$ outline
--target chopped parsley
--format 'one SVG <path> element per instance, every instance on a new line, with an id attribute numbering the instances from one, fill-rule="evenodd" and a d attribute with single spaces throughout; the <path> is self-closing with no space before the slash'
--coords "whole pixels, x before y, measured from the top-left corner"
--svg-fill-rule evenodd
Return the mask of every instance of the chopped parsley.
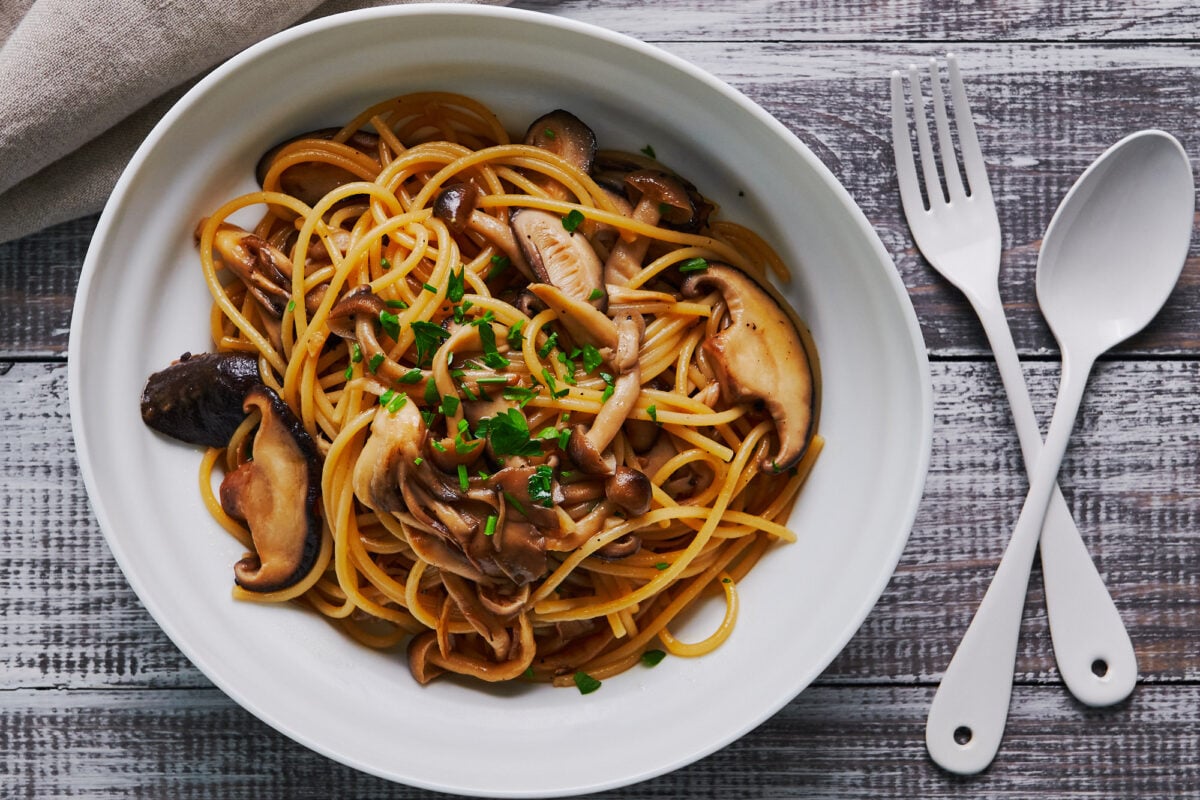
<path id="1" fill-rule="evenodd" d="M 603 357 L 597 348 L 589 343 L 584 345 L 581 350 L 581 357 L 585 372 L 590 373 L 599 367 L 603 362 Z"/>
<path id="2" fill-rule="evenodd" d="M 641 149 L 641 152 L 652 159 L 656 159 L 657 157 L 654 149 L 651 145 L 647 144 L 644 148 Z"/>
<path id="3" fill-rule="evenodd" d="M 576 685 L 581 694 L 588 694 L 593 692 L 601 687 L 602 682 L 582 671 L 578 671 L 574 673 L 573 679 Z"/>
<path id="4" fill-rule="evenodd" d="M 548 368 L 543 368 L 542 372 L 542 376 L 549 389 L 551 397 L 555 399 L 559 399 L 569 394 L 569 389 L 565 388 L 561 389 L 557 389 L 557 383 L 553 375 Z"/>
<path id="5" fill-rule="evenodd" d="M 383 270 L 386 271 L 391 269 L 391 263 L 387 257 L 381 257 L 380 261 L 380 265 Z"/>
<path id="6" fill-rule="evenodd" d="M 547 138 L 552 140 L 556 138 L 556 132 L 551 128 L 548 127 L 543 130 L 543 135 Z"/>
<path id="7" fill-rule="evenodd" d="M 594 301 L 600 299 L 604 296 L 604 291 L 598 288 L 594 288 L 589 294 L 588 299 L 590 301 Z"/>
<path id="8" fill-rule="evenodd" d="M 640 659 L 643 664 L 648 667 L 653 667 L 659 664 L 665 658 L 666 654 L 663 650 L 655 649 L 644 651 Z"/>
<path id="9" fill-rule="evenodd" d="M 432 377 L 427 383 L 424 390 L 424 399 L 426 404 L 430 406 L 438 406 L 442 400 L 435 382 Z"/>
<path id="10" fill-rule="evenodd" d="M 460 487 L 463 492 L 469 491 L 469 477 L 466 465 L 461 463 L 457 467 L 458 478 Z"/>
<path id="11" fill-rule="evenodd" d="M 502 395 L 505 400 L 518 401 L 521 407 L 523 407 L 536 396 L 537 392 L 536 390 L 518 386 L 513 386 L 504 388 Z"/>
<path id="12" fill-rule="evenodd" d="M 515 324 L 510 327 L 506 338 L 511 348 L 518 350 L 522 348 L 524 339 L 522 330 L 526 321 L 524 318 L 518 320 Z"/>
<path id="13" fill-rule="evenodd" d="M 383 362 L 385 358 L 384 353 L 376 353 L 368 360 L 368 368 L 371 373 L 376 373 Z"/>
<path id="14" fill-rule="evenodd" d="M 408 304 L 405 301 L 396 299 L 394 299 L 385 301 L 385 303 L 388 307 L 403 310 L 409 308 Z"/>
<path id="15" fill-rule="evenodd" d="M 295 312 L 294 311 L 296 307 L 296 304 L 294 300 L 289 300 L 286 309 L 287 313 Z"/>
<path id="16" fill-rule="evenodd" d="M 440 411 L 448 417 L 453 415 L 457 412 L 460 402 L 459 397 L 452 395 L 444 395 L 441 400 Z"/>
<path id="17" fill-rule="evenodd" d="M 345 380 L 350 381 L 353 377 L 354 370 L 353 365 L 348 365 L 344 373 Z"/>
<path id="18" fill-rule="evenodd" d="M 491 258 L 491 267 L 485 279 L 490 281 L 504 272 L 510 265 L 510 261 L 506 256 L 500 255 L 493 255 Z"/>
<path id="19" fill-rule="evenodd" d="M 422 286 L 424 290 L 432 294 L 438 294 L 438 288 L 429 283 L 423 283 Z"/>
<path id="20" fill-rule="evenodd" d="M 433 355 L 436 351 L 449 337 L 450 333 L 439 325 L 430 322 L 418 320 L 411 323 L 414 335 L 417 352 L 418 367 L 427 366 L 431 363 Z"/>
<path id="21" fill-rule="evenodd" d="M 382 329 L 388 336 L 394 340 L 398 340 L 400 332 L 399 316 L 382 308 L 379 313 L 379 319 Z"/>
<path id="22" fill-rule="evenodd" d="M 552 332 L 537 352 L 540 358 L 546 358 L 553 348 L 557 346 L 558 332 Z"/>
<path id="23" fill-rule="evenodd" d="M 510 364 L 510 360 L 499 353 L 496 343 L 495 332 L 490 320 L 486 315 L 470 323 L 477 328 L 483 352 L 483 359 L 485 364 L 494 369 L 502 369 Z"/>
<path id="24" fill-rule="evenodd" d="M 464 272 L 466 267 L 460 269 L 457 273 L 451 271 L 449 278 L 447 293 L 447 299 L 454 303 L 460 302 L 464 295 L 465 291 Z"/>
<path id="25" fill-rule="evenodd" d="M 667 562 L 659 562 L 654 565 L 656 569 L 662 571 L 668 569 L 671 565 Z"/>
<path id="26" fill-rule="evenodd" d="M 403 374 L 398 380 L 402 383 L 411 384 L 419 382 L 423 376 L 422 370 L 413 368 Z"/>
<path id="27" fill-rule="evenodd" d="M 532 501 L 546 508 L 550 508 L 554 505 L 552 490 L 553 469 L 549 466 L 543 465 L 537 467 L 527 481 L 528 492 Z"/>
<path id="28" fill-rule="evenodd" d="M 652 404 L 647 407 L 647 412 L 653 422 L 658 422 L 656 404 Z"/>
<path id="29" fill-rule="evenodd" d="M 583 222 L 585 218 L 582 212 L 577 209 L 572 209 L 569 213 L 562 218 L 562 222 L 563 228 L 569 232 L 574 232 Z"/>
<path id="30" fill-rule="evenodd" d="M 360 363 L 363 359 L 363 354 L 360 346 L 357 342 L 353 342 L 351 350 L 351 361 L 354 363 Z"/>
<path id="31" fill-rule="evenodd" d="M 541 446 L 531 438 L 527 421 L 522 413 L 513 407 L 488 419 L 484 427 L 486 435 L 492 445 L 494 451 L 498 456 L 511 455 L 531 457 L 543 454 Z M 483 434 L 477 432 L 477 438 L 483 438 Z"/>
<path id="32" fill-rule="evenodd" d="M 601 372 L 600 376 L 606 385 L 601 398 L 601 402 L 605 402 L 611 397 L 615 391 L 613 375 Z"/>
<path id="33" fill-rule="evenodd" d="M 493 514 L 488 516 L 485 523 L 484 534 L 488 536 L 494 535 L 498 522 L 498 516 Z"/>
<path id="34" fill-rule="evenodd" d="M 706 270 L 709 265 L 707 259 L 696 257 L 683 262 L 679 267 L 679 272 L 686 273 Z"/>

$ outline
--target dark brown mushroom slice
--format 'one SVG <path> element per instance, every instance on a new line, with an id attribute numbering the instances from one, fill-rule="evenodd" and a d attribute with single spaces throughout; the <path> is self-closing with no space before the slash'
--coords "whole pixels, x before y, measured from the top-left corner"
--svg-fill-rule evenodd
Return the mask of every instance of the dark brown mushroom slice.
<path id="1" fill-rule="evenodd" d="M 248 391 L 261 383 L 257 357 L 247 353 L 212 353 L 196 354 L 184 353 L 178 361 L 150 376 L 141 396 L 141 416 L 147 426 L 170 437 L 189 443 L 211 447 L 225 447 L 245 416 L 243 401 Z"/>
<path id="2" fill-rule="evenodd" d="M 607 295 L 603 278 L 603 265 L 585 236 L 579 230 L 567 231 L 562 216 L 535 209 L 524 208 L 514 211 L 510 216 L 510 224 L 518 244 L 538 280 L 557 287 L 570 297 L 603 310 L 607 304 Z"/>
<path id="3" fill-rule="evenodd" d="M 553 152 L 584 173 L 590 172 L 594 164 L 597 148 L 597 141 L 593 130 L 573 114 L 565 110 L 557 109 L 538 118 L 528 127 L 523 143 Z"/>
<path id="4" fill-rule="evenodd" d="M 593 166 L 597 149 L 595 133 L 588 126 L 568 111 L 560 109 L 541 116 L 528 127 L 523 143 L 554 153 L 585 174 L 590 172 Z M 571 194 L 562 184 L 546 175 L 530 170 L 525 170 L 531 179 L 552 197 L 561 200 L 571 200 Z"/>
<path id="5" fill-rule="evenodd" d="M 526 259 L 524 252 L 518 245 L 513 229 L 500 219 L 476 210 L 480 192 L 477 187 L 467 182 L 457 182 L 444 186 L 434 199 L 433 208 L 434 216 L 446 223 L 451 232 L 458 234 L 471 233 L 487 242 L 506 256 L 522 275 L 529 279 L 534 279 L 534 273 Z"/>
<path id="6" fill-rule="evenodd" d="M 279 177 L 279 188 L 284 192 L 296 197 L 311 206 L 331 191 L 347 183 L 364 179 L 362 177 L 339 166 L 319 161 L 311 161 L 296 164 L 284 170 Z M 330 141 L 339 132 L 339 128 L 326 128 L 305 133 L 281 142 L 270 149 L 261 157 L 256 167 L 256 179 L 261 187 L 274 161 L 285 147 L 304 140 Z M 355 132 L 345 141 L 345 145 L 373 159 L 377 159 L 379 138 L 376 134 L 361 130 Z"/>
<path id="7" fill-rule="evenodd" d="M 567 451 L 568 456 L 580 471 L 589 475 L 612 475 L 615 470 L 615 460 L 612 454 L 605 454 L 594 446 L 588 436 L 588 428 L 583 425 L 576 425 L 569 436 Z"/>
<path id="8" fill-rule="evenodd" d="M 647 475 L 640 471 L 626 466 L 618 466 L 613 474 L 605 481 L 605 497 L 631 516 L 640 516 L 649 510 L 652 498 L 652 485 Z"/>
<path id="9" fill-rule="evenodd" d="M 658 225 L 661 219 L 677 225 L 687 224 L 696 212 L 686 189 L 674 176 L 660 170 L 638 170 L 626 176 L 625 183 L 637 201 L 630 215 L 633 220 L 649 225 Z M 614 243 L 604 265 L 605 283 L 617 286 L 626 286 L 641 269 L 651 240 L 643 235 L 629 239 L 621 239 Z"/>
<path id="10" fill-rule="evenodd" d="M 596 551 L 595 555 L 607 560 L 617 560 L 626 558 L 638 552 L 641 546 L 641 538 L 634 533 L 627 533 L 617 539 L 604 545 Z"/>
<path id="11" fill-rule="evenodd" d="M 509 519 L 516 512 L 527 519 L 541 530 L 556 531 L 561 525 L 553 506 L 563 503 L 563 492 L 557 480 L 550 480 L 550 506 L 544 505 L 534 499 L 531 490 L 531 481 L 542 474 L 549 467 L 529 466 L 507 466 L 488 477 L 485 482 L 486 486 L 503 494 L 509 502 Z M 518 502 L 519 508 L 513 509 L 512 498 Z"/>
<path id="12" fill-rule="evenodd" d="M 597 151 L 597 156 L 592 176 L 601 186 L 617 192 L 626 192 L 629 188 L 625 182 L 626 177 L 631 173 L 641 170 L 648 170 L 668 173 L 686 190 L 694 210 L 692 218 L 687 223 L 675 223 L 668 219 L 661 220 L 663 226 L 684 232 L 693 233 L 700 231 L 707 225 L 707 220 L 715 209 L 714 204 L 701 194 L 694 184 L 653 158 L 638 154 L 607 150 Z"/>
<path id="13" fill-rule="evenodd" d="M 711 263 L 707 269 L 687 277 L 682 287 L 684 296 L 696 297 L 715 289 L 721 292 L 728 309 L 729 324 L 702 344 L 702 348 L 711 359 L 724 397 L 732 403 L 754 402 L 764 404 L 774 421 L 779 444 L 778 452 L 763 456 L 759 464 L 765 471 L 780 472 L 795 466 L 803 455 L 809 443 L 815 418 L 814 374 L 797 325 L 781 300 L 765 287 L 741 271 L 725 264 Z"/>
<path id="14" fill-rule="evenodd" d="M 358 318 L 363 316 L 377 320 L 381 311 L 386 309 L 386 302 L 372 292 L 370 285 L 362 284 L 343 295 L 331 308 L 328 317 L 329 329 L 340 337 L 347 339 L 356 339 L 355 327 Z"/>
<path id="15" fill-rule="evenodd" d="M 256 552 L 236 563 L 234 570 L 236 583 L 250 592 L 270 592 L 285 589 L 299 582 L 313 567 L 321 546 L 322 524 L 319 508 L 321 461 L 315 444 L 297 417 L 273 390 L 261 384 L 248 391 L 244 403 L 245 412 L 260 411 L 261 421 L 253 441 L 253 458 L 225 477 L 220 488 L 220 501 L 225 513 L 248 524 Z"/>

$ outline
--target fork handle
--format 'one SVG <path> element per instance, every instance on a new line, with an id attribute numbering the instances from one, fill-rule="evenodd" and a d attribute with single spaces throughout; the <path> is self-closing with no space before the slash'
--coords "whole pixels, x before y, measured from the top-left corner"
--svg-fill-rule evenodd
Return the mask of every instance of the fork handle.
<path id="1" fill-rule="evenodd" d="M 1137 664 L 1132 642 L 1110 595 L 1091 558 L 1061 492 L 1056 483 L 1039 537 L 1046 606 L 1057 666 L 1070 693 L 1089 706 L 1108 706 L 1124 700 L 1134 689 L 1137 677 Z M 998 290 L 994 297 L 969 297 L 989 340 L 1010 405 L 1028 473 L 1032 471 L 1044 446 Z"/>

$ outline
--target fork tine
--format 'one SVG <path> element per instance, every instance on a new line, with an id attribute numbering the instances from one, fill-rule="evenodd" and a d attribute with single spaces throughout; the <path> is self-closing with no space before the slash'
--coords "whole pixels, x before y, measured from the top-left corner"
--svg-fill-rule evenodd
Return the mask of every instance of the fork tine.
<path id="1" fill-rule="evenodd" d="M 926 206 L 917 177 L 903 88 L 902 74 L 897 70 L 892 70 L 891 77 L 892 132 L 894 154 L 900 193 L 905 212 L 911 218 L 915 218 L 916 214 L 925 210 Z"/>
<path id="2" fill-rule="evenodd" d="M 964 200 L 966 196 L 960 175 L 953 142 L 948 122 L 939 67 L 936 58 L 930 58 L 931 90 L 940 151 L 942 170 L 949 196 L 951 201 Z"/>
<path id="3" fill-rule="evenodd" d="M 977 136 L 956 56 L 948 53 L 946 58 L 956 125 L 958 130 L 961 151 L 971 195 L 991 198 L 991 192 L 981 148 Z"/>
<path id="4" fill-rule="evenodd" d="M 914 64 L 909 66 L 910 93 L 912 98 L 913 114 L 926 192 L 932 209 L 935 199 L 944 203 L 946 199 L 941 184 L 932 150 L 925 107 L 925 102 L 919 70 Z"/>

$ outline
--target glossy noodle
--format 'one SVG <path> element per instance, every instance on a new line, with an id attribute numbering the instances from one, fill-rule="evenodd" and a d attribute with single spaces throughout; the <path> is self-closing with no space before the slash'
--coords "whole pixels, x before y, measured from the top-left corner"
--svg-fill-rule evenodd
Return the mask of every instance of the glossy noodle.
<path id="1" fill-rule="evenodd" d="M 339 128 L 313 132 L 272 148 L 257 167 L 261 188 L 218 207 L 196 228 L 200 263 L 213 297 L 211 330 L 215 355 L 190 356 L 151 378 L 142 405 L 149 425 L 208 447 L 198 482 L 212 516 L 247 548 L 234 572 L 238 599 L 305 604 L 369 647 L 404 647 L 410 669 L 421 683 L 450 672 L 487 680 L 529 679 L 590 688 L 643 660 L 706 654 L 728 639 L 740 612 L 737 586 L 775 545 L 795 540 L 785 521 L 824 442 L 817 433 L 819 375 L 812 340 L 767 279 L 788 280 L 786 266 L 756 233 L 730 222 L 687 180 L 645 153 L 600 150 L 586 124 L 563 110 L 545 115 L 514 143 L 492 111 L 466 96 L 422 92 L 378 103 Z M 700 602 L 724 604 L 721 622 L 694 642 L 673 635 Z M 221 419 L 201 436 L 166 430 L 183 402 L 191 419 Z M 231 222 L 262 214 L 245 228 Z"/>

